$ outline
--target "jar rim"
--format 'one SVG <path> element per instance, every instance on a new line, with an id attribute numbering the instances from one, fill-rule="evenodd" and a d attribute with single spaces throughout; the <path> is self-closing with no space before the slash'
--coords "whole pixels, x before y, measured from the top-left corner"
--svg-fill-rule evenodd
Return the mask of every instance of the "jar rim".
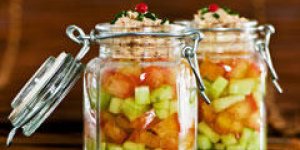
<path id="1" fill-rule="evenodd" d="M 178 20 L 180 21 L 175 21 L 175 23 L 181 25 L 191 28 L 193 28 L 202 32 L 255 32 L 259 30 L 258 25 L 257 27 L 258 23 L 257 20 L 251 20 L 248 22 L 243 23 L 243 27 L 239 28 L 234 28 L 222 27 L 204 28 L 198 28 L 193 26 L 194 21 L 192 20 Z"/>
<path id="2" fill-rule="evenodd" d="M 176 34 L 187 32 L 189 31 L 189 28 L 183 25 L 179 24 L 171 24 L 158 26 L 140 27 L 128 27 L 116 26 L 112 24 L 108 23 L 100 23 L 95 26 L 96 31 L 100 32 L 101 33 L 134 33 L 138 32 L 151 33 L 178 33 Z"/>

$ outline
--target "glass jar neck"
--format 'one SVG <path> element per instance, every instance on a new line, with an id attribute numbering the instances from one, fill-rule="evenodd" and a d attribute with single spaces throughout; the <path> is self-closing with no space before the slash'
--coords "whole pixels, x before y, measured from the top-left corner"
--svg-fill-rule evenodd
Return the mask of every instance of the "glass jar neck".
<path id="1" fill-rule="evenodd" d="M 180 52 L 184 45 L 184 41 L 180 38 L 176 37 L 165 37 L 146 35 L 139 35 L 136 33 L 175 33 L 180 34 L 187 30 L 185 27 L 178 25 L 172 25 L 153 27 L 141 27 L 137 28 L 127 27 L 116 27 L 112 25 L 105 24 L 101 24 L 96 26 L 96 28 L 100 34 L 107 34 L 111 35 L 122 34 L 129 34 L 128 36 L 115 37 L 97 41 L 100 46 L 99 51 L 101 59 L 102 58 L 126 59 L 143 60 L 147 59 L 151 60 L 156 59 L 164 60 L 164 59 L 168 60 L 172 59 L 176 60 L 176 59 L 180 58 L 181 53 Z M 133 33 L 135 35 L 130 35 Z"/>

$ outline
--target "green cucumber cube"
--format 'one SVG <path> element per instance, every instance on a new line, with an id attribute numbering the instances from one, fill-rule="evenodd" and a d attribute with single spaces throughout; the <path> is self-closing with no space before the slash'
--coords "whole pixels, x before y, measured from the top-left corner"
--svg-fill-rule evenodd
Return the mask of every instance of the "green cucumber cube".
<path id="1" fill-rule="evenodd" d="M 226 146 L 231 145 L 238 143 L 238 142 L 234 135 L 232 134 L 229 134 L 221 136 L 221 139 L 222 143 L 226 145 Z"/>
<path id="2" fill-rule="evenodd" d="M 150 95 L 151 102 L 159 102 L 172 99 L 173 97 L 173 88 L 170 86 L 168 85 L 164 85 L 158 88 L 153 90 Z"/>
<path id="3" fill-rule="evenodd" d="M 207 150 L 212 148 L 212 144 L 210 140 L 207 136 L 200 134 L 199 136 L 198 134 L 197 141 L 197 145 L 198 149 L 203 150 Z"/>
<path id="4" fill-rule="evenodd" d="M 100 147 L 101 150 L 105 150 L 106 148 L 106 143 L 105 142 L 101 142 Z"/>
<path id="5" fill-rule="evenodd" d="M 141 115 L 148 110 L 148 106 L 146 105 L 140 105 L 135 103 L 133 99 L 129 98 L 127 99 L 125 99 L 122 104 L 121 109 L 125 116 L 131 121 L 132 121 Z"/>
<path id="6" fill-rule="evenodd" d="M 153 106 L 155 110 L 169 110 L 170 108 L 170 101 L 161 101 L 163 102 L 158 102 L 153 104 Z"/>
<path id="7" fill-rule="evenodd" d="M 231 80 L 229 86 L 229 93 L 231 94 L 235 94 L 246 95 L 250 94 L 252 90 L 256 84 L 256 79 L 254 78 L 248 78 L 246 79 L 239 79 Z"/>
<path id="8" fill-rule="evenodd" d="M 198 126 L 198 128 L 199 132 L 205 135 L 210 139 L 212 143 L 216 143 L 220 140 L 220 136 L 211 128 L 204 122 L 200 122 Z"/>
<path id="9" fill-rule="evenodd" d="M 227 150 L 244 150 L 247 148 L 245 147 L 244 146 L 239 144 L 234 144 L 236 145 L 231 145 L 227 146 Z"/>
<path id="10" fill-rule="evenodd" d="M 254 133 L 254 131 L 253 130 L 248 128 L 244 128 L 242 132 L 241 138 L 239 139 L 239 143 L 246 146 L 247 145 L 249 145 L 247 144 L 252 142 L 250 141 Z"/>
<path id="11" fill-rule="evenodd" d="M 219 98 L 222 93 L 223 93 L 229 82 L 224 78 L 220 76 L 221 77 L 219 77 L 214 81 L 209 90 L 210 96 L 214 99 Z"/>
<path id="12" fill-rule="evenodd" d="M 249 138 L 250 143 L 248 143 L 247 150 L 258 150 L 262 149 L 260 147 L 260 137 L 261 139 L 260 134 L 259 132 L 253 132 L 253 133 L 250 139 Z"/>
<path id="13" fill-rule="evenodd" d="M 159 109 L 160 110 L 155 110 L 156 116 L 160 119 L 166 119 L 170 114 L 169 110 Z"/>
<path id="14" fill-rule="evenodd" d="M 232 95 L 234 96 L 230 96 L 217 99 L 212 102 L 212 106 L 216 112 L 220 112 L 233 105 L 238 102 L 240 102 L 244 100 L 245 100 L 245 96 L 243 95 Z"/>
<path id="15" fill-rule="evenodd" d="M 214 146 L 214 150 L 225 150 L 226 148 L 226 146 L 225 145 L 220 143 L 216 143 Z"/>
<path id="16" fill-rule="evenodd" d="M 124 149 L 120 146 L 115 144 L 108 144 L 107 146 L 107 150 L 122 150 Z"/>
<path id="17" fill-rule="evenodd" d="M 90 138 L 86 138 L 85 141 L 85 149 L 88 150 L 95 150 L 96 148 L 96 141 L 95 140 Z"/>
<path id="18" fill-rule="evenodd" d="M 112 98 L 110 104 L 109 108 L 109 112 L 116 114 L 121 112 L 121 110 L 122 102 L 125 100 L 118 98 Z"/>
<path id="19" fill-rule="evenodd" d="M 103 91 L 100 91 L 99 95 L 100 97 L 100 109 L 103 110 L 107 109 L 109 105 L 111 97 L 109 94 Z M 90 99 L 91 107 L 92 109 L 96 109 L 97 92 L 98 91 L 94 88 L 91 88 L 89 91 Z"/>
<path id="20" fill-rule="evenodd" d="M 128 141 L 126 141 L 123 145 L 124 150 L 145 150 L 145 145 L 144 144 L 136 143 Z"/>
<path id="21" fill-rule="evenodd" d="M 135 88 L 135 102 L 138 104 L 144 105 L 145 104 L 150 104 L 150 90 L 148 86 L 143 86 Z"/>

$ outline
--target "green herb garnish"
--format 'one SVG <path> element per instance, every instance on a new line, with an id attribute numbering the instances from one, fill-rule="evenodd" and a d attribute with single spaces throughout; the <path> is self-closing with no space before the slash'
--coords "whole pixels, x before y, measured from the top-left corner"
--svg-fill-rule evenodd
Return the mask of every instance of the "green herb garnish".
<path id="1" fill-rule="evenodd" d="M 240 14 L 226 7 L 223 7 L 224 11 L 231 15 L 238 15 Z"/>
<path id="2" fill-rule="evenodd" d="M 156 15 L 153 13 L 148 12 L 144 14 L 145 17 L 150 19 L 154 21 L 157 19 Z"/>
<path id="3" fill-rule="evenodd" d="M 214 13 L 213 16 L 214 18 L 219 19 L 220 17 L 220 15 L 216 13 Z"/>
<path id="4" fill-rule="evenodd" d="M 169 21 L 167 18 L 166 18 L 162 19 L 161 25 L 162 24 L 164 24 Z"/>
<path id="5" fill-rule="evenodd" d="M 124 17 L 128 15 L 127 12 L 128 11 L 122 11 L 118 13 L 117 13 L 114 18 L 111 22 L 111 24 L 115 24 L 115 23 L 119 18 Z"/>
<path id="6" fill-rule="evenodd" d="M 200 11 L 200 12 L 202 15 L 208 13 L 209 11 L 208 7 L 203 7 L 205 8 L 201 8 Z"/>
<path id="7" fill-rule="evenodd" d="M 136 19 L 136 20 L 141 21 L 143 21 L 145 17 L 144 15 L 145 14 L 139 13 Z"/>

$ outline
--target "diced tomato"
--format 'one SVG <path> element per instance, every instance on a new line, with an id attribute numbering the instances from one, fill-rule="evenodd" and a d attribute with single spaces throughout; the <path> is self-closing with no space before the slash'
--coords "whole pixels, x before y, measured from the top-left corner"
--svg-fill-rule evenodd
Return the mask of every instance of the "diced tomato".
<path id="1" fill-rule="evenodd" d="M 252 112 L 254 112 L 258 111 L 259 107 L 258 109 L 258 104 L 257 104 L 255 99 L 253 95 L 251 94 L 249 95 L 248 96 L 247 94 L 246 99 L 251 108 Z"/>
<path id="2" fill-rule="evenodd" d="M 132 96 L 133 96 L 135 86 L 137 86 L 138 82 L 133 76 L 125 75 L 124 74 L 113 71 L 109 71 L 104 73 L 102 80 L 103 89 L 110 94 L 116 97 L 121 98 L 126 98 Z"/>
<path id="3" fill-rule="evenodd" d="M 144 130 L 137 130 L 135 131 L 130 135 L 129 140 L 137 143 L 142 143 L 146 145 L 147 147 L 154 148 L 160 148 L 160 138 L 156 135 L 148 131 Z"/>
<path id="4" fill-rule="evenodd" d="M 127 138 L 127 134 L 124 130 L 117 126 L 115 122 L 114 121 L 110 121 L 108 122 L 104 125 L 104 126 L 103 130 L 106 136 L 107 137 L 112 141 L 115 143 L 120 144 L 122 144 L 125 140 Z"/>
<path id="5" fill-rule="evenodd" d="M 134 78 L 137 82 L 138 81 L 140 80 L 140 76 L 142 72 L 142 68 L 137 64 L 133 64 L 135 65 L 124 66 L 120 67 L 117 71 L 119 73 L 126 75 L 126 76 Z"/>
<path id="6" fill-rule="evenodd" d="M 228 113 L 226 113 L 222 112 L 221 114 L 220 112 L 216 119 L 216 121 L 213 127 L 213 128 L 217 133 L 222 134 L 227 134 L 231 133 L 236 134 L 242 133 L 241 132 L 243 128 L 243 125 L 241 121 L 242 120 L 236 120 L 233 116 Z"/>
<path id="7" fill-rule="evenodd" d="M 260 115 L 260 114 L 257 110 L 257 112 L 252 114 L 248 117 L 244 123 L 246 127 L 247 126 L 249 128 L 251 128 L 257 131 L 260 131 L 260 127 L 262 122 Z"/>
<path id="8" fill-rule="evenodd" d="M 243 78 L 245 77 L 248 70 L 249 62 L 246 60 L 242 59 L 238 59 L 233 61 L 234 65 L 231 72 L 230 73 L 230 78 L 236 78 L 238 79 Z"/>
<path id="9" fill-rule="evenodd" d="M 118 115 L 115 119 L 117 125 L 121 128 L 127 131 L 129 131 L 133 128 L 130 122 L 126 117 L 122 115 Z"/>
<path id="10" fill-rule="evenodd" d="M 200 100 L 199 103 L 199 111 L 198 113 L 199 117 L 199 121 L 205 120 L 203 121 L 210 123 L 214 121 L 216 117 L 216 113 L 214 111 L 212 107 L 207 104 L 202 100 Z"/>
<path id="11" fill-rule="evenodd" d="M 154 66 L 151 66 L 144 68 L 143 72 L 141 76 L 142 83 L 145 85 L 149 85 L 151 89 L 154 89 L 159 87 L 165 84 L 171 85 L 175 85 L 175 75 L 173 71 L 169 68 L 163 67 Z"/>
<path id="12" fill-rule="evenodd" d="M 200 66 L 200 72 L 202 76 L 203 77 L 208 79 L 212 81 L 214 81 L 217 77 L 222 76 L 226 73 L 225 72 L 224 68 L 216 63 L 211 62 L 207 60 L 206 60 L 202 62 Z"/>
<path id="13" fill-rule="evenodd" d="M 176 113 L 174 113 L 174 114 L 165 119 L 160 121 L 158 124 L 154 125 L 151 129 L 162 138 L 169 137 L 178 138 L 178 135 L 180 131 L 180 127 L 178 118 L 178 114 Z"/>
<path id="14" fill-rule="evenodd" d="M 110 113 L 105 111 L 101 111 L 100 114 L 101 118 L 100 116 L 100 120 L 101 126 L 103 126 L 108 122 L 114 120 L 114 116 Z"/>
<path id="15" fill-rule="evenodd" d="M 136 119 L 132 122 L 131 123 L 133 128 L 136 129 L 147 129 L 151 124 L 154 120 L 156 116 L 154 110 L 151 110 L 145 113 L 141 116 Z"/>

